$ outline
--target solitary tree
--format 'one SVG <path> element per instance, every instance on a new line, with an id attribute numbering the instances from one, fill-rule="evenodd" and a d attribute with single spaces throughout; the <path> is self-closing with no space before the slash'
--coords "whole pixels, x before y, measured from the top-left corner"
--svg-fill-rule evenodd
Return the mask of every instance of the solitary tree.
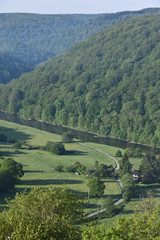
<path id="1" fill-rule="evenodd" d="M 99 177 L 94 176 L 90 176 L 88 182 L 88 186 L 90 190 L 90 194 L 95 197 L 101 197 L 104 193 L 105 186 L 103 182 L 101 181 Z"/>
<path id="2" fill-rule="evenodd" d="M 140 169 L 141 181 L 144 183 L 151 183 L 158 182 L 160 178 L 159 179 L 160 171 L 160 157 L 157 157 L 154 153 L 150 152 L 148 152 L 144 155 Z"/>
<path id="3" fill-rule="evenodd" d="M 23 173 L 23 168 L 22 164 L 19 163 L 13 160 L 15 159 L 11 158 L 6 158 L 1 162 L 0 169 L 0 192 L 6 192 L 14 188 L 15 184 L 17 184 L 22 176 L 23 176 L 24 172 Z"/>
<path id="4" fill-rule="evenodd" d="M 73 140 L 73 134 L 70 132 L 66 132 L 62 134 L 62 141 L 65 142 L 69 143 L 70 142 Z"/>
<path id="5" fill-rule="evenodd" d="M 114 208 L 115 210 L 114 206 L 114 202 L 111 196 L 107 197 L 107 198 L 103 200 L 103 208 L 106 208 L 106 212 L 104 213 L 106 213 L 108 217 L 112 217 L 114 214 Z"/>
<path id="6" fill-rule="evenodd" d="M 127 173 L 130 173 L 131 169 L 131 165 L 132 166 L 130 162 L 129 161 L 128 155 L 125 153 L 122 158 L 120 162 L 120 174 L 123 175 Z"/>
<path id="7" fill-rule="evenodd" d="M 115 155 L 117 157 L 122 157 L 122 152 L 119 150 L 118 150 Z"/>
<path id="8" fill-rule="evenodd" d="M 128 172 L 127 174 L 123 175 L 122 179 L 123 189 L 123 197 L 126 201 L 130 200 L 130 199 L 133 195 L 135 191 L 135 182 L 132 176 L 132 174 L 131 176 Z"/>

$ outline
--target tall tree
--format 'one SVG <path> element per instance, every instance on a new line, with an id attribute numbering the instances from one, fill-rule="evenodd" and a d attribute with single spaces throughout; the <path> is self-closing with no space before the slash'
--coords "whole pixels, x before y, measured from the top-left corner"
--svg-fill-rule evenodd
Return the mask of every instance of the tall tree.
<path id="1" fill-rule="evenodd" d="M 17 162 L 12 158 L 6 158 L 1 162 L 0 169 L 0 192 L 6 192 L 13 189 L 15 185 L 16 184 L 18 183 L 20 179 L 23 175 L 24 174 L 23 169 L 23 165 Z"/>
<path id="2" fill-rule="evenodd" d="M 104 182 L 101 181 L 99 177 L 94 176 L 90 176 L 88 182 L 88 186 L 90 190 L 91 195 L 95 197 L 101 197 L 104 193 L 104 191 L 105 187 Z"/>
<path id="3" fill-rule="evenodd" d="M 160 174 L 160 157 L 155 155 L 155 154 L 151 152 L 147 152 L 144 156 L 140 168 L 141 181 L 144 183 L 151 183 L 158 182 L 160 178 L 159 176 Z"/>
<path id="4" fill-rule="evenodd" d="M 127 154 L 125 153 L 119 163 L 120 163 L 120 167 L 119 171 L 120 169 L 120 174 L 123 175 L 129 173 L 130 173 L 132 165 L 131 164 L 129 161 L 129 158 Z"/>

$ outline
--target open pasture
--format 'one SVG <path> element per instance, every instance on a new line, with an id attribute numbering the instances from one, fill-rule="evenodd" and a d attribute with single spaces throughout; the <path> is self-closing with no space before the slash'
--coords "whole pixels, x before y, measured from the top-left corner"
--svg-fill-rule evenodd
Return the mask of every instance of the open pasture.
<path id="1" fill-rule="evenodd" d="M 83 197 L 87 201 L 88 196 L 87 177 L 82 175 L 77 176 L 76 174 L 65 171 L 65 168 L 72 165 L 75 162 L 79 162 L 86 166 L 87 168 L 94 169 L 96 160 L 100 163 L 104 163 L 108 165 L 114 165 L 114 161 L 109 158 L 103 154 L 95 150 L 97 148 L 98 148 L 102 145 L 96 144 L 94 145 L 94 149 L 84 146 L 80 144 L 82 142 L 75 139 L 72 143 L 65 143 L 65 150 L 72 150 L 74 154 L 61 155 L 57 155 L 35 148 L 39 146 L 45 145 L 47 141 L 61 142 L 61 136 L 51 133 L 43 131 L 26 126 L 24 126 L 9 122 L 0 120 L 0 132 L 2 132 L 10 138 L 13 138 L 17 140 L 23 140 L 25 144 L 22 149 L 20 149 L 18 153 L 12 148 L 11 144 L 7 143 L 1 143 L 0 148 L 1 156 L 6 157 L 13 157 L 17 161 L 23 164 L 23 166 L 25 173 L 21 180 L 20 184 L 16 186 L 16 191 L 22 191 L 25 189 L 30 189 L 37 186 L 46 187 L 50 185 L 56 185 L 54 186 L 65 185 L 69 189 Z M 121 190 L 118 185 L 112 177 L 104 179 L 106 187 L 104 197 L 111 195 L 115 201 L 117 200 L 121 194 Z M 103 198 L 95 198 L 91 200 L 90 212 L 102 204 Z M 55 171 L 54 168 L 59 165 L 64 165 L 64 172 L 59 172 Z M 103 145 L 103 151 L 108 151 L 108 146 Z M 117 148 L 110 147 L 116 152 Z M 33 147 L 30 150 L 29 146 Z M 86 143 L 87 145 L 90 143 Z"/>

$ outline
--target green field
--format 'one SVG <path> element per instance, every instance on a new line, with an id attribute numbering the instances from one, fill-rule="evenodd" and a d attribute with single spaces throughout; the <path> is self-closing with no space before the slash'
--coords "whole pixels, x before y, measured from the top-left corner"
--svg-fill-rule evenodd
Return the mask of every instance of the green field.
<path id="1" fill-rule="evenodd" d="M 4 142 L 0 144 L 0 150 L 1 156 L 5 157 L 9 156 L 14 158 L 18 162 L 22 163 L 25 173 L 19 185 L 17 185 L 15 191 L 7 195 L 1 194 L 0 199 L 1 207 L 5 206 L 5 197 L 13 198 L 16 192 L 24 191 L 24 189 L 30 189 L 37 186 L 46 187 L 50 185 L 59 186 L 65 186 L 70 190 L 87 200 L 88 195 L 87 180 L 86 176 L 80 175 L 78 176 L 73 173 L 65 172 L 57 172 L 53 169 L 60 164 L 66 167 L 78 161 L 90 168 L 94 168 L 95 161 L 97 160 L 101 163 L 115 166 L 115 163 L 109 158 L 95 149 L 101 150 L 115 157 L 115 154 L 119 148 L 105 145 L 86 142 L 83 142 L 75 139 L 72 143 L 65 144 L 66 150 L 73 150 L 75 154 L 65 155 L 57 155 L 38 149 L 29 150 L 29 145 L 34 146 L 40 146 L 45 145 L 47 141 L 61 142 L 61 136 L 29 127 L 5 121 L 0 120 L 0 131 L 6 134 L 10 138 L 20 139 L 26 142 L 25 144 L 18 154 L 11 146 L 11 145 Z M 129 203 L 127 203 L 120 214 L 112 218 L 100 220 L 108 227 L 112 226 L 113 222 L 120 217 L 124 216 L 129 216 L 134 210 L 141 197 L 145 196 L 146 192 L 150 189 L 154 194 L 155 198 L 158 200 L 160 193 L 159 186 L 158 184 L 150 185 L 137 184 L 135 196 Z M 121 190 L 112 177 L 103 179 L 106 187 L 105 190 L 104 199 L 108 196 L 112 196 L 115 201 L 121 196 Z M 100 208 L 103 201 L 103 198 L 92 198 L 90 207 L 86 205 L 86 211 L 89 212 L 95 211 Z M 133 164 L 133 168 L 138 169 L 142 159 L 130 159 L 130 162 Z M 120 149 L 123 153 L 124 149 Z M 115 158 L 118 160 L 121 158 Z M 81 145 L 83 144 L 88 146 Z"/>
<path id="2" fill-rule="evenodd" d="M 65 155 L 55 155 L 49 152 L 44 151 L 40 149 L 35 149 L 29 150 L 29 146 L 40 146 L 45 145 L 47 141 L 61 142 L 61 136 L 54 134 L 29 127 L 20 125 L 13 123 L 5 121 L 0 120 L 0 131 L 6 134 L 10 138 L 14 138 L 17 140 L 21 140 L 25 141 L 25 144 L 18 154 L 17 154 L 10 144 L 5 143 L 1 143 L 0 148 L 1 156 L 5 157 L 9 156 L 14 158 L 17 161 L 23 164 L 23 166 L 25 173 L 22 179 L 20 184 L 16 186 L 16 191 L 22 191 L 25 189 L 30 189 L 36 186 L 46 187 L 50 185 L 65 185 L 67 188 L 76 193 L 79 194 L 87 200 L 88 194 L 87 177 L 81 175 L 77 176 L 76 174 L 67 172 L 66 171 L 60 172 L 55 171 L 54 168 L 59 164 L 67 167 L 78 161 L 80 162 L 90 169 L 94 168 L 95 163 L 96 159 L 99 163 L 104 163 L 108 165 L 113 164 L 111 165 L 115 166 L 115 162 L 103 154 L 95 150 L 85 146 L 81 145 L 82 142 L 75 139 L 73 143 L 66 143 L 65 146 L 66 150 L 73 150 L 75 154 Z M 121 196 L 121 190 L 118 185 L 113 178 L 107 178 L 102 180 L 105 182 L 105 193 L 104 197 L 111 195 L 115 201 Z M 92 198 L 90 207 L 88 211 L 93 211 L 102 204 L 103 199 L 99 198 Z M 96 144 L 93 146 L 97 149 L 102 149 L 107 152 L 114 155 L 118 148 L 110 147 L 103 145 Z M 3 202 L 3 194 L 2 196 L 1 202 Z M 88 145 L 91 143 L 84 143 Z"/>

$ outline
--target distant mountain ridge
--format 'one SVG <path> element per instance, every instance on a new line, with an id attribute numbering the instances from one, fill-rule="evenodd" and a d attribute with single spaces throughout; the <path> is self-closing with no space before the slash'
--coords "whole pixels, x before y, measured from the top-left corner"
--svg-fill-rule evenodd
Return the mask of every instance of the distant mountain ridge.
<path id="1" fill-rule="evenodd" d="M 11 58 L 17 58 L 26 63 L 29 67 L 34 67 L 38 64 L 46 61 L 51 58 L 55 56 L 63 53 L 69 49 L 69 48 L 77 43 L 82 41 L 102 30 L 122 21 L 137 15 L 150 14 L 155 14 L 160 11 L 160 8 L 151 8 L 149 9 L 145 9 L 138 11 L 131 11 L 107 14 L 70 14 L 50 15 L 36 14 L 16 13 L 0 14 L 0 54 L 4 54 L 9 55 L 8 64 L 5 64 L 5 68 L 8 73 L 6 76 L 2 73 L 0 73 L 0 78 L 2 83 L 6 83 L 12 79 L 12 78 L 16 78 L 26 71 L 26 67 L 22 68 L 20 72 L 15 67 L 15 74 L 10 74 L 10 65 L 13 64 L 13 68 L 15 63 L 9 63 Z M 28 72 L 28 66 L 27 69 Z"/>
<path id="2" fill-rule="evenodd" d="M 19 78 L 0 88 L 0 103 L 1 109 L 13 114 L 17 113 L 27 118 L 33 118 L 41 120 L 69 126 L 137 142 L 160 146 L 160 78 L 160 14 L 135 17 L 104 30 L 93 36 L 87 40 L 71 48 L 64 54 L 54 58 L 36 69 L 32 72 L 25 74 Z"/>

